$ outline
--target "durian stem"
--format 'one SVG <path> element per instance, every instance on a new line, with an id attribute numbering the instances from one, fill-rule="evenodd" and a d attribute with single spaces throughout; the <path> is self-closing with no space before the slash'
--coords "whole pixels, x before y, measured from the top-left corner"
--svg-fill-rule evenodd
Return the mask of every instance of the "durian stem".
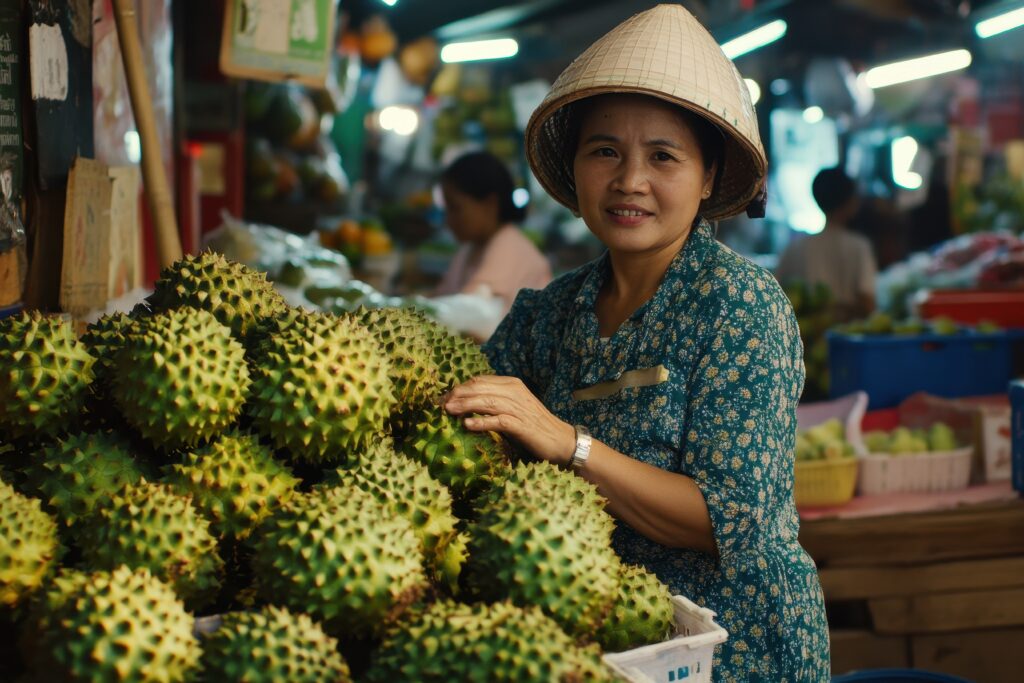
<path id="1" fill-rule="evenodd" d="M 141 141 L 143 179 L 147 198 L 154 223 L 157 256 L 161 267 L 166 267 L 183 257 L 174 209 L 160 149 L 152 103 L 144 70 L 144 63 L 139 40 L 134 0 L 113 0 L 118 37 L 133 111 Z"/>

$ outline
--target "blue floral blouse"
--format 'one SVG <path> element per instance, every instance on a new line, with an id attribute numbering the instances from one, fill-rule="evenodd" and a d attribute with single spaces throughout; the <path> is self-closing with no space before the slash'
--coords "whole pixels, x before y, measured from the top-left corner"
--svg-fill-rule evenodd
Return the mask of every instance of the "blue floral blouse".
<path id="1" fill-rule="evenodd" d="M 520 377 L 556 416 L 571 424 L 584 424 L 605 444 L 636 459 L 692 478 L 703 494 L 710 513 L 719 559 L 700 551 L 662 547 L 620 521 L 613 542 L 624 561 L 645 566 L 677 592 L 715 611 L 730 638 L 715 651 L 714 681 L 829 681 L 829 644 L 822 593 L 814 563 L 798 543 L 798 517 L 792 495 L 797 404 L 804 378 L 801 343 L 792 307 L 771 275 L 716 241 L 709 223 L 699 222 L 671 264 L 656 294 L 630 317 L 610 339 L 601 340 L 594 302 L 610 270 L 608 255 L 563 276 L 543 290 L 523 290 L 484 350 L 498 374 Z M 641 373 L 649 379 L 602 398 L 573 399 L 573 391 L 618 379 L 623 373 L 662 365 L 668 373 Z"/>

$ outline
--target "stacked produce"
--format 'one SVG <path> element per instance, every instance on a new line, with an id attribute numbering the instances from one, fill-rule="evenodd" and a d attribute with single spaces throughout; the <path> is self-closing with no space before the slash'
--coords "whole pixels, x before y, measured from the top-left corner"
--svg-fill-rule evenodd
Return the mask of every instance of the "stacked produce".
<path id="1" fill-rule="evenodd" d="M 854 447 L 846 438 L 845 429 L 839 419 L 832 419 L 809 429 L 797 433 L 795 452 L 795 459 L 799 462 L 826 460 L 835 461 L 856 456 Z"/>
<path id="2" fill-rule="evenodd" d="M 803 400 L 814 400 L 827 397 L 829 392 L 829 379 L 828 348 L 825 334 L 834 321 L 833 313 L 831 309 L 832 297 L 828 287 L 820 283 L 812 286 L 801 280 L 793 280 L 785 283 L 784 290 L 790 300 L 797 318 L 805 353 L 804 357 L 806 376 Z"/>
<path id="3" fill-rule="evenodd" d="M 547 463 L 519 462 L 499 435 L 471 433 L 435 405 L 445 389 L 491 369 L 479 349 L 409 309 L 385 309 L 337 315 L 288 308 L 258 272 L 210 253 L 184 259 L 164 272 L 148 307 L 98 321 L 79 342 L 65 320 L 28 313 L 0 322 L 0 435 L 0 618 L 19 631 L 21 661 L 0 662 L 0 678 L 25 674 L 26 680 L 297 681 L 370 679 L 551 681 L 611 680 L 598 655 L 663 640 L 670 631 L 672 614 L 667 587 L 640 568 L 623 565 L 609 546 L 614 524 L 594 486 Z M 195 616 L 217 615 L 215 628 L 195 629 Z"/>
<path id="4" fill-rule="evenodd" d="M 891 455 L 914 454 L 932 452 L 946 452 L 957 449 L 959 445 L 951 427 L 941 422 L 936 422 L 927 429 L 912 429 L 904 426 L 898 427 L 890 431 L 880 430 L 875 430 L 865 433 L 863 437 L 866 448 L 873 454 L 887 454 Z"/>

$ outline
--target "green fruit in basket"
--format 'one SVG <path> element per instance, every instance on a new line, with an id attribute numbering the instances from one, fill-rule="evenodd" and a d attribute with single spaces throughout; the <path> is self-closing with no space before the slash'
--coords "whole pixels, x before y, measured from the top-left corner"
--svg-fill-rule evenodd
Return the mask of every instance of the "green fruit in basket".
<path id="1" fill-rule="evenodd" d="M 428 337 L 422 333 L 422 314 L 410 308 L 391 308 L 369 309 L 360 307 L 354 313 L 364 325 L 370 329 L 391 361 L 391 374 L 395 394 L 399 404 L 406 409 L 426 405 L 438 392 L 439 374 L 435 365 Z"/>
<path id="2" fill-rule="evenodd" d="M 975 327 L 975 331 L 982 334 L 995 334 L 1003 331 L 1003 327 L 991 320 L 980 320 Z"/>
<path id="3" fill-rule="evenodd" d="M 395 404 L 390 375 L 390 364 L 371 332 L 351 316 L 304 313 L 287 328 L 263 342 L 253 356 L 254 372 L 250 411 L 257 429 L 277 446 L 288 449 L 293 456 L 314 463 L 344 461 L 355 457 L 379 438 Z"/>
<path id="4" fill-rule="evenodd" d="M 59 547 L 56 521 L 42 510 L 39 500 L 21 495 L 6 483 L 0 481 L 0 607 L 9 608 L 24 604 L 25 599 L 41 586 L 48 574 L 56 567 Z"/>
<path id="5" fill-rule="evenodd" d="M 218 253 L 207 251 L 197 256 L 188 255 L 163 270 L 149 301 L 154 310 L 160 311 L 183 306 L 189 306 L 210 312 L 235 335 L 241 340 L 246 340 L 252 328 L 260 318 L 276 314 L 287 308 L 286 302 L 267 280 L 266 275 L 240 263 L 230 261 Z"/>
<path id="6" fill-rule="evenodd" d="M 468 605 L 442 601 L 434 604 L 390 633 L 375 653 L 366 680 L 371 683 L 405 680 L 423 683 L 446 683 L 452 681 L 491 681 L 501 683 L 547 683 L 559 681 L 611 681 L 615 679 L 600 661 L 600 654 L 595 646 L 581 647 L 553 621 L 535 608 L 521 608 L 505 602 Z"/>
<path id="7" fill-rule="evenodd" d="M 292 683 L 319 683 L 326 680 L 335 683 L 347 683 L 352 680 L 347 664 L 337 649 L 337 641 L 325 633 L 321 627 L 306 614 L 289 612 L 286 608 L 268 606 L 257 612 L 239 612 L 226 614 L 215 631 L 202 640 L 201 680 L 210 682 L 233 681 L 245 681 L 249 683 L 275 683 L 285 681 Z"/>
<path id="8" fill-rule="evenodd" d="M 620 587 L 616 594 L 616 599 L 611 611 L 597 632 L 595 639 L 605 651 L 617 652 L 666 640 L 669 636 L 673 626 L 674 615 L 669 588 L 654 575 L 641 567 L 623 564 L 619 573 Z"/>
<path id="9" fill-rule="evenodd" d="M 130 444 L 118 435 L 108 432 L 74 434 L 45 447 L 34 458 L 28 470 L 28 484 L 42 499 L 64 525 L 73 526 L 84 520 L 100 506 L 128 485 L 137 483 L 143 478 L 144 472 L 135 459 Z"/>
<path id="10" fill-rule="evenodd" d="M 884 453 L 888 452 L 890 439 L 889 433 L 881 430 L 873 430 L 863 434 L 862 439 L 868 451 L 872 453 Z"/>
<path id="11" fill-rule="evenodd" d="M 882 312 L 875 312 L 863 322 L 864 333 L 869 334 L 887 334 L 892 332 L 893 326 L 892 318 L 889 314 Z"/>
<path id="12" fill-rule="evenodd" d="M 946 424 L 939 422 L 932 425 L 927 433 L 928 446 L 928 450 L 935 451 L 946 451 L 955 450 L 958 446 L 953 430 Z"/>
<path id="13" fill-rule="evenodd" d="M 217 536 L 228 536 L 243 539 L 275 508 L 291 497 L 298 482 L 288 469 L 274 459 L 271 451 L 251 435 L 228 433 L 184 456 L 183 462 L 169 465 L 164 481 L 181 494 L 190 496 L 193 502 L 211 521 L 211 529 Z"/>
<path id="14" fill-rule="evenodd" d="M 934 334 L 941 335 L 954 335 L 960 332 L 960 327 L 958 323 L 950 318 L 943 316 L 931 320 L 931 327 Z"/>
<path id="15" fill-rule="evenodd" d="M 232 425 L 241 413 L 250 381 L 242 345 L 232 337 L 231 332 L 208 311 L 186 307 L 166 311 L 141 320 L 133 326 L 117 356 L 113 395 L 124 418 L 154 445 L 167 448 L 191 446 L 208 439 Z"/>
<path id="16" fill-rule="evenodd" d="M 34 311 L 21 313 L 0 321 L 0 431 L 14 437 L 55 434 L 64 431 L 81 410 L 93 378 L 94 359 L 76 337 L 72 325 L 61 317 L 44 316 Z"/>
<path id="17" fill-rule="evenodd" d="M 127 487 L 99 510 L 79 538 L 84 565 L 92 569 L 111 570 L 121 565 L 147 569 L 160 579 L 168 582 L 185 601 L 200 607 L 214 596 L 219 586 L 224 563 L 217 553 L 217 542 L 209 529 L 210 523 L 196 508 L 188 497 L 176 493 L 168 485 L 144 482 Z"/>
<path id="18" fill-rule="evenodd" d="M 508 600 L 520 606 L 538 606 L 572 635 L 588 638 L 595 632 L 613 603 L 618 586 L 617 575 L 619 560 L 611 548 L 609 535 L 601 532 L 601 524 L 586 524 L 586 517 L 593 512 L 550 501 L 531 500 L 525 496 L 505 496 L 479 511 L 479 518 L 469 525 L 470 543 L 465 582 L 473 594 L 486 601 Z"/>
<path id="19" fill-rule="evenodd" d="M 928 448 L 927 440 L 923 432 L 917 432 L 905 427 L 897 427 L 890 435 L 888 446 L 888 452 L 892 454 L 912 454 L 926 452 Z"/>
<path id="20" fill-rule="evenodd" d="M 921 320 L 915 319 L 908 319 L 897 322 L 893 326 L 893 334 L 904 336 L 912 336 L 921 334 L 926 331 L 926 326 Z"/>
<path id="21" fill-rule="evenodd" d="M 68 580 L 48 602 L 53 609 L 39 622 L 44 630 L 33 648 L 32 667 L 35 680 L 86 681 L 157 681 L 174 682 L 191 680 L 197 675 L 200 647 L 192 632 L 193 620 L 171 588 L 144 569 L 132 569 L 122 566 L 110 572 L 100 571 Z"/>
<path id="22" fill-rule="evenodd" d="M 494 432 L 473 432 L 466 429 L 459 418 L 450 416 L 442 408 L 432 408 L 423 411 L 419 414 L 405 442 L 405 452 L 426 465 L 431 475 L 449 488 L 455 498 L 460 500 L 470 498 L 488 488 L 507 466 L 509 458 L 508 444 Z"/>
<path id="23" fill-rule="evenodd" d="M 329 631 L 356 637 L 378 635 L 426 590 L 428 583 L 422 564 L 420 545 L 409 520 L 396 514 L 373 495 L 356 488 L 323 488 L 308 494 L 298 495 L 263 522 L 255 537 L 253 567 L 259 593 L 263 599 L 305 612 L 322 621 Z"/>
<path id="24" fill-rule="evenodd" d="M 408 520 L 420 542 L 427 567 L 435 580 L 455 591 L 461 566 L 461 552 L 458 546 L 451 547 L 458 539 L 456 525 L 458 521 L 452 513 L 452 498 L 446 487 L 431 477 L 425 465 L 396 453 L 389 439 L 374 445 L 363 454 L 356 468 L 334 470 L 326 476 L 324 486 L 343 490 L 357 488 L 373 495 L 395 514 Z"/>

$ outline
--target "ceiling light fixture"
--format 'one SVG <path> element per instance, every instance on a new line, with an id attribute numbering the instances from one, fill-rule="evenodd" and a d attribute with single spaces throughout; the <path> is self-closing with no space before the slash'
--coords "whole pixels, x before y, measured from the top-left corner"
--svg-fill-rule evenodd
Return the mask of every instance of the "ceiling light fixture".
<path id="1" fill-rule="evenodd" d="M 726 42 L 721 45 L 723 51 L 728 58 L 734 59 L 778 40 L 785 35 L 788 27 L 784 20 L 778 19 Z"/>
<path id="2" fill-rule="evenodd" d="M 518 52 L 518 43 L 513 39 L 507 38 L 499 39 L 450 43 L 444 46 L 441 51 L 441 60 L 446 63 L 474 61 L 514 57 Z"/>
<path id="3" fill-rule="evenodd" d="M 382 3 L 390 7 L 394 6 L 397 2 L 399 0 L 381 0 Z"/>
<path id="4" fill-rule="evenodd" d="M 868 86 L 875 89 L 915 80 L 934 76 L 966 68 L 971 64 L 972 54 L 965 48 L 887 64 L 869 69 L 865 74 L 865 80 Z"/>
<path id="5" fill-rule="evenodd" d="M 988 38 L 1024 25 L 1024 8 L 1020 8 L 1015 10 L 1009 11 L 993 17 L 977 22 L 975 26 L 975 32 L 981 38 Z"/>

